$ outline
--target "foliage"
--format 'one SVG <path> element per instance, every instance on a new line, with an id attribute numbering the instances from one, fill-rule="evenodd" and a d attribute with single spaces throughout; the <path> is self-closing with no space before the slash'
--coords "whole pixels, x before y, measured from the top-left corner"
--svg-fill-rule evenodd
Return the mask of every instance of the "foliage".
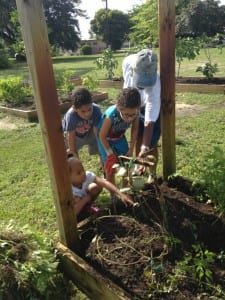
<path id="1" fill-rule="evenodd" d="M 5 68 L 9 67 L 9 62 L 7 50 L 4 44 L 4 41 L 2 40 L 0 40 L 0 69 L 7 69 Z"/>
<path id="2" fill-rule="evenodd" d="M 176 32 L 177 36 L 183 37 L 186 36 L 191 36 L 193 37 L 200 36 L 205 33 L 208 36 L 213 36 L 218 33 L 223 33 L 225 24 L 225 6 L 219 6 L 219 2 L 214 0 L 210 0 L 204 1 L 196 0 L 198 1 L 190 1 L 181 11 L 180 6 L 178 10 L 180 13 L 177 18 Z"/>
<path id="3" fill-rule="evenodd" d="M 88 55 L 92 54 L 92 49 L 90 45 L 84 44 L 86 45 L 83 45 L 80 49 L 80 53 L 83 55 Z"/>
<path id="4" fill-rule="evenodd" d="M 16 229 L 9 226 L 5 230 L 1 229 L 0 234 L 0 298 L 3 299 L 51 299 L 55 298 L 60 299 L 71 296 L 71 285 L 58 270 L 58 264 L 57 253 L 53 248 L 50 241 L 40 233 L 30 231 L 28 228 Z"/>
<path id="5" fill-rule="evenodd" d="M 50 44 L 58 48 L 69 50 L 75 50 L 79 47 L 80 38 L 79 25 L 77 17 L 80 16 L 85 16 L 85 12 L 78 8 L 78 7 L 81 2 L 80 0 L 43 0 L 44 12 L 48 29 L 49 36 L 49 40 Z M 21 32 L 20 26 L 18 22 L 18 15 L 16 9 L 16 4 L 15 0 L 0 0 L 0 4 L 1 10 L 0 14 L 1 18 L 0 34 L 4 40 L 11 44 L 18 43 L 22 41 Z"/>
<path id="6" fill-rule="evenodd" d="M 179 74 L 182 61 L 183 63 L 184 58 L 186 58 L 189 60 L 193 60 L 197 57 L 196 56 L 200 54 L 201 44 L 200 40 L 197 38 L 191 38 L 187 37 L 189 38 L 177 38 L 176 41 L 176 60 L 178 68 L 177 71 L 177 76 L 179 76 Z"/>
<path id="7" fill-rule="evenodd" d="M 57 89 L 61 90 L 66 93 L 70 93 L 74 88 L 74 84 L 71 80 L 73 73 L 72 71 L 67 70 L 62 73 L 55 75 L 55 80 Z"/>
<path id="8" fill-rule="evenodd" d="M 201 43 L 202 41 L 204 51 L 207 61 L 205 64 L 205 65 L 197 67 L 196 72 L 200 72 L 208 79 L 212 79 L 214 75 L 214 74 L 218 72 L 218 68 L 216 63 L 214 64 L 212 63 L 211 56 L 210 48 L 208 45 L 213 42 L 213 38 L 207 37 L 204 33 L 201 37 Z"/>
<path id="9" fill-rule="evenodd" d="M 200 175 L 199 178 L 203 183 L 206 189 L 206 192 L 212 202 L 216 204 L 221 212 L 225 213 L 225 188 L 224 184 L 225 172 L 225 154 L 223 150 L 219 147 L 215 146 L 213 150 L 209 153 L 204 156 L 202 162 L 201 167 L 197 167 Z"/>
<path id="10" fill-rule="evenodd" d="M 201 66 L 197 67 L 196 72 L 201 72 L 206 78 L 210 80 L 211 79 L 213 78 L 214 74 L 218 71 L 217 64 L 213 64 L 213 66 L 210 62 L 206 62 L 204 66 Z"/>
<path id="11" fill-rule="evenodd" d="M 113 51 L 109 48 L 108 48 L 104 50 L 101 57 L 96 59 L 95 63 L 99 69 L 106 69 L 107 73 L 106 74 L 106 78 L 108 79 L 112 79 L 114 75 L 114 74 L 113 70 L 117 68 L 118 62 L 114 55 Z"/>
<path id="12" fill-rule="evenodd" d="M 18 106 L 23 103 L 26 102 L 27 97 L 32 95 L 32 87 L 30 83 L 24 83 L 21 77 L 9 77 L 5 79 L 0 79 L 0 97 L 5 105 L 9 105 Z"/>
<path id="13" fill-rule="evenodd" d="M 124 42 L 129 31 L 130 26 L 129 15 L 122 12 L 123 11 L 115 10 L 107 10 L 107 12 L 103 9 L 99 9 L 96 13 L 93 20 L 91 22 L 91 31 L 93 32 L 101 39 L 105 42 L 107 46 L 110 46 L 112 50 L 117 50 L 121 48 L 123 42 Z"/>
<path id="14" fill-rule="evenodd" d="M 209 251 L 208 249 L 204 249 L 204 246 L 203 246 L 199 244 L 194 244 L 196 245 L 192 245 L 193 250 L 194 250 L 192 254 L 186 253 L 184 259 L 178 263 L 178 267 L 179 267 L 195 280 L 198 280 L 201 285 L 205 284 L 204 283 L 204 282 L 211 283 L 213 278 L 212 275 L 213 274 L 211 269 L 210 268 L 210 264 L 214 262 L 216 258 L 214 253 Z"/>
<path id="15" fill-rule="evenodd" d="M 82 80 L 82 85 L 88 89 L 88 90 L 92 92 L 93 91 L 94 91 L 99 84 L 99 79 L 98 81 L 96 72 L 92 72 L 92 73 L 87 74 L 81 78 Z"/>
<path id="16" fill-rule="evenodd" d="M 131 33 L 129 35 L 130 40 L 135 43 L 137 44 L 144 45 L 148 47 L 157 45 L 158 43 L 158 1 L 156 0 L 148 0 L 142 5 L 138 6 L 133 10 L 131 18 L 132 25 L 131 29 Z"/>

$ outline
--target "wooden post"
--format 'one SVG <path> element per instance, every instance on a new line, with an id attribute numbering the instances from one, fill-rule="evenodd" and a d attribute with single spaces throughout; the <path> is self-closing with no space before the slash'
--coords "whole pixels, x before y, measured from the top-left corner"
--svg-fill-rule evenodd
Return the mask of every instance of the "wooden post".
<path id="1" fill-rule="evenodd" d="M 167 179 L 169 175 L 176 171 L 176 163 L 175 140 L 175 0 L 159 0 L 159 29 L 160 61 L 160 66 L 161 88 L 161 120 L 162 142 L 162 149 L 163 171 L 163 178 Z"/>
<path id="2" fill-rule="evenodd" d="M 68 170 L 66 154 L 62 130 L 61 119 L 51 60 L 47 31 L 41 0 L 16 0 L 19 17 L 22 28 L 23 39 L 25 44 L 27 59 L 32 78 L 33 87 L 39 120 L 46 151 L 50 177 L 53 191 L 55 204 L 57 221 L 59 229 L 61 242 L 74 251 L 77 239 L 76 222 L 76 218 L 74 212 L 72 203 L 73 199 Z"/>

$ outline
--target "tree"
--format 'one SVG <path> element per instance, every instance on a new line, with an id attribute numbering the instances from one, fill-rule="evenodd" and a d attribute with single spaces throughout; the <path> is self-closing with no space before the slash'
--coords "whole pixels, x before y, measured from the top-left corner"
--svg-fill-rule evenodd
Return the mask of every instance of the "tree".
<path id="1" fill-rule="evenodd" d="M 135 43 L 137 44 L 151 46 L 149 45 L 154 45 L 158 43 L 158 1 L 156 0 L 147 0 L 145 4 L 137 6 L 136 6 L 132 12 L 131 19 L 131 21 L 133 25 L 131 28 L 131 32 L 129 35 L 130 40 Z"/>
<path id="2" fill-rule="evenodd" d="M 76 8 L 75 5 L 79 5 L 81 2 L 81 0 L 43 0 L 44 12 L 45 12 L 47 27 L 48 25 L 48 32 L 49 40 L 50 44 L 63 49 L 70 50 L 76 50 L 78 46 L 80 41 L 80 36 L 79 38 L 80 33 L 79 24 L 77 18 L 79 16 L 84 16 L 84 12 L 81 10 Z"/>
<path id="3" fill-rule="evenodd" d="M 118 10 L 107 10 L 107 14 L 104 9 L 99 9 L 96 13 L 93 20 L 91 20 L 91 31 L 96 34 L 97 38 L 101 39 L 106 42 L 107 45 L 110 45 L 112 50 L 116 50 L 121 48 L 123 42 L 126 38 L 127 35 L 129 31 L 130 26 L 129 15 L 122 12 Z"/>
<path id="4" fill-rule="evenodd" d="M 225 27 L 225 10 L 224 6 L 219 6 L 220 1 L 214 0 L 206 0 L 202 1 L 198 0 L 191 0 L 187 7 L 182 10 L 180 15 L 177 18 L 177 23 L 176 32 L 178 36 L 200 36 L 205 33 L 208 36 L 214 36 L 218 33 L 224 33 Z"/>
<path id="5" fill-rule="evenodd" d="M 76 50 L 79 44 L 80 40 L 79 34 L 80 36 L 79 24 L 77 18 L 79 16 L 85 17 L 84 11 L 78 8 L 77 8 L 81 2 L 81 0 L 43 0 L 44 11 L 49 35 L 49 41 L 51 45 L 60 48 L 67 50 Z M 0 36 L 11 44 L 22 40 L 19 27 L 18 18 L 15 13 L 16 9 L 16 4 L 15 0 L 0 0 L 0 5 L 1 9 L 0 14 Z"/>

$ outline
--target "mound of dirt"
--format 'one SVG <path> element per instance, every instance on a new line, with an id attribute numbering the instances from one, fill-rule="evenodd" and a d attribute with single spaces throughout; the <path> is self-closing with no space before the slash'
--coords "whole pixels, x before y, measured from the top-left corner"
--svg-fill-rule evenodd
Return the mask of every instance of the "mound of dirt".
<path id="1" fill-rule="evenodd" d="M 225 247 L 225 221 L 218 215 L 213 206 L 195 200 L 193 191 L 188 196 L 187 191 L 188 186 L 181 182 L 181 189 L 177 188 L 178 182 L 171 184 L 166 183 L 149 185 L 145 191 L 131 193 L 133 197 L 139 204 L 131 209 L 124 208 L 121 204 L 117 206 L 117 214 L 106 214 L 98 217 L 84 226 L 80 236 L 83 246 L 83 258 L 100 272 L 126 291 L 131 299 L 208 299 L 213 295 L 219 299 L 225 299 L 224 263 L 225 259 L 224 251 Z"/>

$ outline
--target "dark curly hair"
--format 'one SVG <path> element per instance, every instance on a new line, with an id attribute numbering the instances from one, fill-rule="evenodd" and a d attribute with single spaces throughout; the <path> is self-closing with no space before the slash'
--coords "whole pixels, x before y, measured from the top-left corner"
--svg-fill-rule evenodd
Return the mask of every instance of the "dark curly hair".
<path id="1" fill-rule="evenodd" d="M 124 87 L 118 96 L 117 103 L 117 104 L 121 109 L 128 108 L 135 108 L 140 107 L 141 103 L 141 100 L 139 92 L 136 88 L 125 88 Z"/>
<path id="2" fill-rule="evenodd" d="M 73 102 L 74 107 L 77 109 L 79 109 L 82 105 L 91 104 L 92 102 L 92 96 L 90 92 L 85 88 L 80 88 L 75 90 L 71 93 L 71 97 L 70 97 Z"/>

